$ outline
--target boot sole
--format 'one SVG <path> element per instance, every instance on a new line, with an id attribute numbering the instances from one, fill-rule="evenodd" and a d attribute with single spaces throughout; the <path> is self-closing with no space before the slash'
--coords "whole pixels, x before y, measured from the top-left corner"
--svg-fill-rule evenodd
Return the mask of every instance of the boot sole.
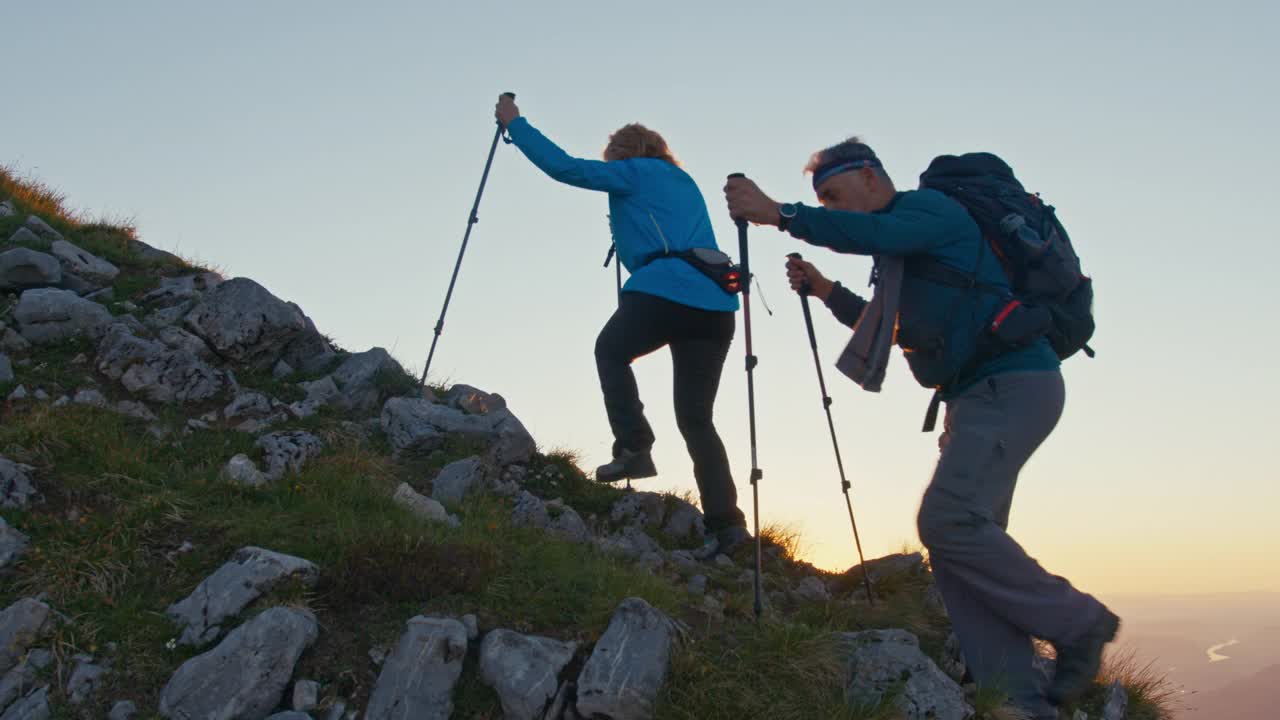
<path id="1" fill-rule="evenodd" d="M 656 468 L 646 468 L 635 471 L 625 472 L 616 475 L 602 476 L 597 471 L 595 480 L 602 483 L 610 484 L 630 479 L 633 480 L 655 477 L 658 475 Z"/>

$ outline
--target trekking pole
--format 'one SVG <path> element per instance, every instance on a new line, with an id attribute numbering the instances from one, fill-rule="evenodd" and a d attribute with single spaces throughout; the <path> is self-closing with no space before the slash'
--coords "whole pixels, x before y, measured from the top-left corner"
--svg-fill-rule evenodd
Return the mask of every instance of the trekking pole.
<path id="1" fill-rule="evenodd" d="M 762 544 L 760 534 L 758 485 L 763 473 L 758 465 L 754 395 L 753 370 L 759 362 L 752 349 L 750 302 L 750 286 L 752 277 L 750 273 L 747 234 L 747 220 L 735 217 L 738 234 L 741 267 L 746 359 L 748 398 L 749 431 L 752 467 L 750 477 L 753 492 L 755 551 L 754 612 L 758 621 L 763 612 L 762 589 Z M 730 179 L 746 177 L 743 173 L 735 173 L 728 176 Z"/>
<path id="2" fill-rule="evenodd" d="M 478 189 L 469 217 L 462 243 L 447 291 L 443 307 L 437 323 L 434 329 L 434 336 L 420 382 L 420 386 L 425 386 L 432 360 L 443 329 L 444 319 L 449 306 L 473 226 L 478 222 L 477 212 L 498 143 L 503 134 L 503 128 L 499 122 L 490 148 Z M 514 100 L 516 94 L 508 92 L 502 96 Z"/>
<path id="3" fill-rule="evenodd" d="M 816 337 L 809 302 L 810 287 L 807 280 L 799 291 L 804 319 L 813 356 L 827 421 L 832 441 L 844 496 L 853 531 L 859 559 L 863 570 L 864 582 L 869 605 L 874 605 L 871 583 L 863 552 L 850 498 L 851 483 L 847 479 L 835 430 L 831 411 L 832 399 L 828 394 L 817 347 Z M 789 253 L 788 258 L 802 260 L 800 253 Z"/>

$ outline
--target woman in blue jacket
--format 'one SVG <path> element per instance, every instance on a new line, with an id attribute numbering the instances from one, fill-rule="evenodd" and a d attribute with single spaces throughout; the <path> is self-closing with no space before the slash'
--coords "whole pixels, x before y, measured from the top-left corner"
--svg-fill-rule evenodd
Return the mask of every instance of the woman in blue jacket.
<path id="1" fill-rule="evenodd" d="M 555 180 L 581 188 L 608 192 L 611 232 L 617 256 L 630 273 L 616 311 L 598 335 L 594 353 L 608 417 L 614 437 L 612 461 L 597 468 L 597 480 L 608 482 L 657 475 L 650 453 L 655 437 L 644 415 L 631 362 L 664 346 L 670 348 L 673 363 L 675 415 L 693 464 L 713 551 L 727 551 L 748 538 L 724 446 L 713 424 L 713 408 L 724 363 L 734 333 L 737 298 L 685 260 L 671 254 L 694 248 L 717 248 L 703 196 L 692 179 L 680 167 L 660 135 L 638 124 L 627 125 L 611 135 L 602 161 L 573 158 L 522 118 L 513 100 L 504 96 L 497 104 L 495 115 L 516 146 L 539 168 Z"/>

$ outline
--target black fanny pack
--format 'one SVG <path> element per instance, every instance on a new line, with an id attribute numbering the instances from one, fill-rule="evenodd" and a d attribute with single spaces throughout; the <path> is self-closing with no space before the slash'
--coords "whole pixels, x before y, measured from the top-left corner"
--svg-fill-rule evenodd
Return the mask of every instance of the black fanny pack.
<path id="1" fill-rule="evenodd" d="M 724 253 L 718 250 L 709 248 L 694 248 L 680 251 L 661 251 L 650 254 L 643 258 L 637 270 L 656 260 L 666 258 L 677 258 L 684 261 L 716 283 L 725 292 L 731 295 L 741 292 L 742 277 L 740 268 Z"/>

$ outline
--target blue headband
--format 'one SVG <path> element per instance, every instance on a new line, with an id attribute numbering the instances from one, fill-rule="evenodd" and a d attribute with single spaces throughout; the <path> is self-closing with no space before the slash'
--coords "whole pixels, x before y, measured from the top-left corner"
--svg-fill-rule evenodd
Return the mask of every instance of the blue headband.
<path id="1" fill-rule="evenodd" d="M 853 170 L 869 167 L 880 168 L 883 164 L 875 158 L 861 160 L 843 161 L 837 161 L 819 166 L 813 173 L 813 187 L 816 192 L 818 187 L 828 179 L 836 175 Z"/>

